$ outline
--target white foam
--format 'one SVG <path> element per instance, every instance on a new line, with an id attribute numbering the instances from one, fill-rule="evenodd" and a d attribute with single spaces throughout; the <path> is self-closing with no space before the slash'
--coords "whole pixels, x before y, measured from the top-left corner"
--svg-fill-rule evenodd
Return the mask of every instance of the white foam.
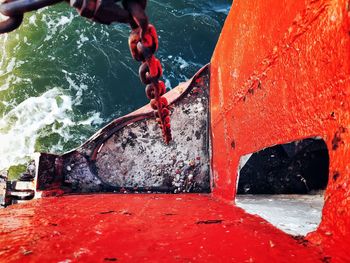
<path id="1" fill-rule="evenodd" d="M 78 125 L 90 126 L 93 125 L 99 125 L 103 124 L 104 120 L 101 117 L 99 112 L 93 112 L 92 111 L 91 116 L 84 120 L 77 122 Z"/>
<path id="2" fill-rule="evenodd" d="M 44 40 L 45 41 L 52 39 L 52 37 L 58 33 L 62 32 L 66 27 L 68 25 L 71 23 L 75 16 L 73 13 L 70 13 L 69 16 L 62 16 L 53 18 L 53 19 L 49 16 L 45 14 L 42 15 L 42 22 L 43 22 L 47 25 L 48 29 L 48 32 Z"/>
<path id="3" fill-rule="evenodd" d="M 8 168 L 9 166 L 22 163 L 33 157 L 35 149 L 35 144 L 40 130 L 48 125 L 52 124 L 56 121 L 62 124 L 62 128 L 73 124 L 68 115 L 68 114 L 72 109 L 72 101 L 70 97 L 65 95 L 58 89 L 54 88 L 37 97 L 31 97 L 22 102 L 0 119 L 0 140 L 1 144 L 0 151 L 0 170 Z"/>
<path id="4" fill-rule="evenodd" d="M 70 128 L 82 125 L 87 126 L 103 124 L 103 120 L 100 116 L 100 113 L 94 112 L 88 113 L 86 118 L 77 122 L 73 121 L 73 112 L 74 100 L 69 96 L 63 93 L 64 92 L 56 87 L 47 91 L 40 96 L 36 97 L 31 97 L 25 100 L 14 108 L 0 119 L 0 141 L 1 145 L 0 150 L 0 170 L 6 169 L 11 166 L 24 163 L 34 158 L 35 148 L 36 142 L 42 132 L 49 134 L 55 133 L 60 135 L 60 139 L 52 145 L 50 152 L 63 152 L 63 143 L 73 139 L 73 135 L 70 131 Z M 50 127 L 50 131 L 44 131 L 46 127 Z"/>
<path id="5" fill-rule="evenodd" d="M 180 69 L 184 69 L 188 67 L 189 65 L 190 64 L 181 57 L 179 56 L 175 58 L 174 61 L 179 64 Z"/>
<path id="6" fill-rule="evenodd" d="M 33 14 L 29 17 L 28 22 L 29 20 L 29 24 L 31 24 L 35 26 L 37 26 L 36 22 L 36 18 L 37 18 L 35 14 Z"/>
<path id="7" fill-rule="evenodd" d="M 7 77 L 7 79 L 4 84 L 0 86 L 0 91 L 3 91 L 8 89 L 9 87 L 9 83 L 11 79 L 11 76 Z"/>
<path id="8" fill-rule="evenodd" d="M 72 89 L 76 91 L 75 98 L 73 102 L 74 105 L 81 105 L 82 101 L 83 92 L 87 90 L 88 88 L 89 87 L 85 84 L 80 82 L 81 83 L 76 83 L 72 78 L 71 76 L 75 74 L 65 71 L 67 70 L 62 70 L 62 71 L 65 75 L 65 79 L 66 79 L 69 85 L 70 89 Z M 80 78 L 82 78 L 84 75 L 85 74 L 80 74 Z"/>
<path id="9" fill-rule="evenodd" d="M 78 49 L 82 47 L 84 42 L 85 42 L 89 41 L 89 38 L 82 34 L 80 34 L 79 39 L 77 42 L 78 47 L 77 47 Z"/>
<path id="10" fill-rule="evenodd" d="M 16 59 L 15 58 L 11 58 L 11 59 L 8 64 L 6 70 L 7 72 L 11 72 L 15 67 L 16 63 Z"/>
<path id="11" fill-rule="evenodd" d="M 58 21 L 57 26 L 63 26 L 70 23 L 72 21 L 73 17 L 72 13 L 71 15 L 70 13 L 70 17 L 65 16 L 61 16 L 59 20 Z"/>
<path id="12" fill-rule="evenodd" d="M 5 43 L 6 43 L 8 36 L 8 34 L 4 34 L 0 35 L 0 44 L 1 52 L 0 61 L 0 76 L 4 74 L 4 70 L 1 70 L 2 69 L 4 69 L 4 64 L 6 60 L 6 54 L 7 54 L 6 50 L 5 46 L 6 47 Z"/>
<path id="13" fill-rule="evenodd" d="M 165 83 L 166 89 L 170 89 L 168 90 L 172 89 L 171 83 L 170 80 L 163 75 L 163 78 Z"/>

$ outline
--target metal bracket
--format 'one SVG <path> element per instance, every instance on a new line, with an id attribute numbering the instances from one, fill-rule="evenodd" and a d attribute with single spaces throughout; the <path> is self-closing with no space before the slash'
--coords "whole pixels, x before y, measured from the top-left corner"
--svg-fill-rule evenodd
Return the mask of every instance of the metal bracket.
<path id="1" fill-rule="evenodd" d="M 23 173 L 18 180 L 8 180 L 7 174 L 0 175 L 0 205 L 4 207 L 23 201 L 27 201 L 33 199 L 35 196 L 35 187 L 34 176 L 30 173 Z"/>

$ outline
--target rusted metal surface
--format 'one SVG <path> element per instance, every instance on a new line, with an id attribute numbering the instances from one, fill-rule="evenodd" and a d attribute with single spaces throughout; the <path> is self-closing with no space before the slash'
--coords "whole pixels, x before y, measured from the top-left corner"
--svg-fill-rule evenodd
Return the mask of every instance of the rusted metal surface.
<path id="1" fill-rule="evenodd" d="M 350 29 L 349 2 L 344 0 L 282 1 L 271 0 L 263 1 L 250 1 L 236 0 L 233 4 L 211 61 L 211 117 L 213 156 L 213 193 L 215 197 L 230 201 L 234 200 L 236 192 L 237 172 L 240 157 L 274 145 L 312 137 L 320 137 L 326 142 L 330 159 L 329 180 L 325 195 L 325 203 L 321 225 L 316 232 L 307 237 L 316 244 L 333 247 L 333 254 L 340 252 L 339 245 L 350 243 L 350 132 L 350 38 L 349 33 Z"/>
<path id="2" fill-rule="evenodd" d="M 168 146 L 162 142 L 161 137 L 157 130 L 157 124 L 152 109 L 149 105 L 139 111 L 118 119 L 109 124 L 95 135 L 87 142 L 77 149 L 61 156 L 42 154 L 39 159 L 37 181 L 37 189 L 46 192 L 47 196 L 54 193 L 85 192 L 168 192 L 174 193 L 185 192 L 210 192 L 209 173 L 208 99 L 209 93 L 209 80 L 208 67 L 204 67 L 192 80 L 176 88 L 166 95 L 171 103 L 171 115 L 173 119 L 174 139 Z"/>
<path id="3" fill-rule="evenodd" d="M 35 196 L 35 190 L 36 188 L 34 179 L 35 175 L 35 167 L 34 162 L 30 162 L 27 167 L 27 171 L 22 174 L 18 180 L 8 180 L 8 172 L 4 171 L 0 173 L 0 207 L 6 207 L 10 205 L 20 203 L 21 201 L 25 201 L 32 200 Z"/>

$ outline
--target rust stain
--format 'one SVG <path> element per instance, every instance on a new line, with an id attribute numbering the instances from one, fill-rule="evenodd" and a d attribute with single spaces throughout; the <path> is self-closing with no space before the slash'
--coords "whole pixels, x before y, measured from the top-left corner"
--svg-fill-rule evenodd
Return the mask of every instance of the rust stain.
<path id="1" fill-rule="evenodd" d="M 341 135 L 346 132 L 346 128 L 342 127 L 340 127 L 336 133 L 335 133 L 333 138 L 332 141 L 332 150 L 337 150 L 340 145 L 340 144 L 344 144 L 344 143 L 341 138 Z"/>

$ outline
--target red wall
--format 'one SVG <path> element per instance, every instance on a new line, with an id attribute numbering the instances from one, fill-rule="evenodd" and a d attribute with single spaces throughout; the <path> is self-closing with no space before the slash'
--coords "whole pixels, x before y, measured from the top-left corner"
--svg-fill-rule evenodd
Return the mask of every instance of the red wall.
<path id="1" fill-rule="evenodd" d="M 310 235 L 309 239 L 316 243 L 325 240 L 337 240 L 350 235 L 350 111 L 349 58 L 350 52 L 348 2 L 343 0 L 307 1 L 266 0 L 258 1 L 235 0 L 222 32 L 211 62 L 211 111 L 213 154 L 212 158 L 213 170 L 213 192 L 216 197 L 230 201 L 234 200 L 237 177 L 238 162 L 242 155 L 254 152 L 273 145 L 309 137 L 320 136 L 326 141 L 329 150 L 330 162 L 329 182 L 325 195 L 325 203 L 322 222 L 317 232 Z"/>

